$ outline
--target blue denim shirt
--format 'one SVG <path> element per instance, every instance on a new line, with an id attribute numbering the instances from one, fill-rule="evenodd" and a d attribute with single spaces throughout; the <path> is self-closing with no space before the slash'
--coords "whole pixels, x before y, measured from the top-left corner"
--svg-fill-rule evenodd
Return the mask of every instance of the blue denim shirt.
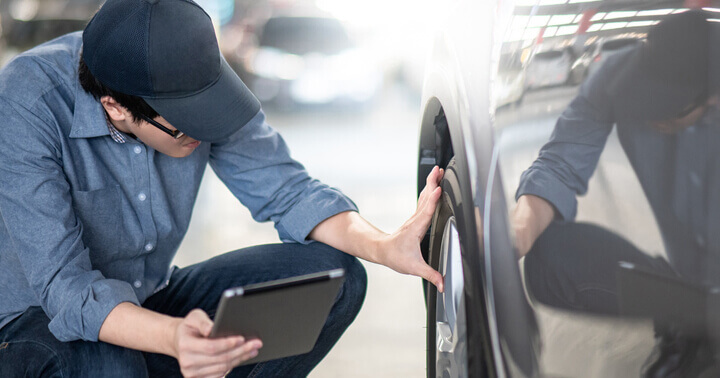
<path id="1" fill-rule="evenodd" d="M 710 106 L 703 117 L 693 126 L 673 134 L 661 133 L 648 125 L 616 120 L 604 85 L 621 67 L 623 55 L 618 53 L 609 60 L 581 86 L 579 94 L 558 119 L 550 139 L 541 149 L 538 157 L 522 175 L 516 195 L 532 194 L 548 200 L 555 208 L 560 221 L 573 221 L 577 211 L 576 196 L 586 193 L 589 180 L 595 169 L 608 137 L 615 125 L 622 147 L 641 185 L 656 218 L 670 262 L 679 273 L 692 280 L 710 285 L 720 285 L 720 158 L 720 109 Z M 710 52 L 711 60 L 709 81 L 712 93 L 717 93 L 720 86 L 720 49 L 712 48 Z M 715 28 L 711 36 L 715 42 L 710 46 L 720 46 L 720 28 Z"/>
<path id="2" fill-rule="evenodd" d="M 340 212 L 356 209 L 355 205 L 341 193 L 309 177 L 302 165 L 291 158 L 287 147 L 280 135 L 267 124 L 262 110 L 235 134 L 218 143 L 203 143 L 187 158 L 171 158 L 129 137 L 124 145 L 111 139 L 101 104 L 81 88 L 77 76 L 81 33 L 72 33 L 23 53 L 10 62 L 0 73 L 0 255 L 0 328 L 31 306 L 41 306 L 50 319 L 49 329 L 60 341 L 83 340 L 96 341 L 101 326 L 108 313 L 121 301 L 141 304 L 168 280 L 171 262 L 187 229 L 202 177 L 208 163 L 233 194 L 247 207 L 256 221 L 273 220 L 281 240 L 305 243 L 308 233 L 321 221 Z"/>

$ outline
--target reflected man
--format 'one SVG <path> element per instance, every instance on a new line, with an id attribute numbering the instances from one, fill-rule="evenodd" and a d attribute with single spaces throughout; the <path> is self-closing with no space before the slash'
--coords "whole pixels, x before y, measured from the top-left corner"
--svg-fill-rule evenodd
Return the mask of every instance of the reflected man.
<path id="1" fill-rule="evenodd" d="M 668 17 L 648 32 L 647 40 L 611 57 L 581 87 L 578 95 L 561 115 L 550 138 L 531 167 L 523 173 L 516 195 L 517 203 L 512 218 L 518 252 L 525 258 L 525 268 L 529 291 L 537 300 L 558 307 L 608 314 L 618 314 L 618 292 L 615 274 L 619 261 L 627 261 L 654 271 L 706 286 L 720 285 L 720 174 L 720 156 L 717 152 L 720 145 L 720 113 L 718 91 L 720 87 L 720 32 L 704 11 L 689 11 Z M 621 237 L 595 225 L 573 223 L 577 206 L 576 196 L 584 194 L 609 135 L 616 124 L 620 142 L 637 176 L 658 223 L 667 252 L 667 259 L 650 257 Z M 656 364 L 646 368 L 644 374 L 654 376 L 661 368 Z"/>

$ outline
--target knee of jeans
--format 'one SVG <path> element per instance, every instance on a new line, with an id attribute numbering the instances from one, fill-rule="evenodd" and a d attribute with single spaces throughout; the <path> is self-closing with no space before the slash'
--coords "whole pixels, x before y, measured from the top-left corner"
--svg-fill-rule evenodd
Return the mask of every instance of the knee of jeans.
<path id="1" fill-rule="evenodd" d="M 84 377 L 115 376 L 144 378 L 148 376 L 147 365 L 142 352 L 113 345 L 101 342 L 75 342 L 83 344 L 72 348 L 71 355 L 65 358 L 68 362 L 65 367 L 69 372 L 68 376 L 79 377 Z"/>
<path id="2" fill-rule="evenodd" d="M 0 365 L 3 376 L 13 377 L 32 376 L 38 377 L 43 376 L 51 377 L 54 376 L 62 376 L 62 364 L 60 359 L 54 351 L 41 343 L 33 341 L 20 341 L 18 342 L 4 342 L 0 343 Z"/>
<path id="3" fill-rule="evenodd" d="M 348 302 L 355 313 L 359 312 L 365 297 L 367 288 L 367 276 L 365 268 L 360 261 L 356 258 L 348 255 L 348 257 L 343 267 L 345 270 L 345 279 L 339 299 Z"/>

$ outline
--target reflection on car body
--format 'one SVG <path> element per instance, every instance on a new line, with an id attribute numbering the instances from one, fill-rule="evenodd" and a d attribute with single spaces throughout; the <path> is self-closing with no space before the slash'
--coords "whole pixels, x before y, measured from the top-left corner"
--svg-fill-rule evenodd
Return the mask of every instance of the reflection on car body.
<path id="1" fill-rule="evenodd" d="M 530 88 L 539 88 L 547 86 L 559 85 L 567 83 L 570 78 L 571 67 L 574 61 L 571 49 L 565 49 L 544 51 L 535 54 L 531 61 L 527 70 L 527 86 Z"/>
<path id="2" fill-rule="evenodd" d="M 446 275 L 447 293 L 437 293 L 430 285 L 426 287 L 428 312 L 428 376 L 477 377 L 489 376 L 634 377 L 720 377 L 718 368 L 720 260 L 720 156 L 716 153 L 720 139 L 720 22 L 720 9 L 689 9 L 690 1 L 610 1 L 583 2 L 497 2 L 488 6 L 464 0 L 457 5 L 457 14 L 436 39 L 424 86 L 418 166 L 419 187 L 434 164 L 446 168 L 442 197 L 423 248 L 429 262 Z M 568 49 L 602 59 L 592 74 L 578 74 L 580 86 L 537 85 L 516 106 L 508 107 L 497 81 L 509 72 L 518 72 L 507 56 L 538 58 L 538 50 L 562 53 Z M 554 69 L 531 72 L 532 59 L 526 69 L 528 82 L 566 83 Z M 536 198 L 549 215 L 546 225 L 524 212 Z M 540 227 L 540 234 L 532 236 L 528 224 Z"/>
<path id="3" fill-rule="evenodd" d="M 586 76 L 591 74 L 597 70 L 603 62 L 608 60 L 611 56 L 628 48 L 632 48 L 637 44 L 641 42 L 641 38 L 631 37 L 621 37 L 617 38 L 611 38 L 598 42 L 591 51 L 589 58 L 589 62 L 587 66 L 587 74 Z"/>
<path id="4" fill-rule="evenodd" d="M 497 75 L 495 79 L 493 90 L 494 97 L 498 108 L 508 104 L 519 104 L 523 98 L 527 89 L 526 68 L 522 61 L 521 57 L 514 54 L 507 54 L 500 57 Z"/>
<path id="5" fill-rule="evenodd" d="M 354 43 L 344 25 L 338 19 L 322 16 L 275 16 L 268 19 L 260 29 L 256 45 L 245 50 L 248 51 L 241 59 L 240 73 L 253 92 L 261 101 L 278 103 L 282 105 L 303 104 L 327 104 L 337 102 L 363 103 L 369 101 L 378 92 L 382 79 L 382 73 L 376 59 L 366 50 Z"/>

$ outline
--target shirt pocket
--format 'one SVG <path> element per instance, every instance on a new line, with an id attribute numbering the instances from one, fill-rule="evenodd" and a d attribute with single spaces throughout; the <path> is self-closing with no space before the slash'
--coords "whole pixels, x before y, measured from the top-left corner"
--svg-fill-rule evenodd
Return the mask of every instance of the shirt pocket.
<path id="1" fill-rule="evenodd" d="M 73 191 L 72 194 L 75 213 L 81 225 L 82 239 L 85 247 L 89 248 L 90 258 L 94 269 L 100 269 L 104 263 L 118 259 L 118 246 L 120 226 L 122 222 L 122 216 L 120 190 L 118 185 L 89 191 Z"/>

